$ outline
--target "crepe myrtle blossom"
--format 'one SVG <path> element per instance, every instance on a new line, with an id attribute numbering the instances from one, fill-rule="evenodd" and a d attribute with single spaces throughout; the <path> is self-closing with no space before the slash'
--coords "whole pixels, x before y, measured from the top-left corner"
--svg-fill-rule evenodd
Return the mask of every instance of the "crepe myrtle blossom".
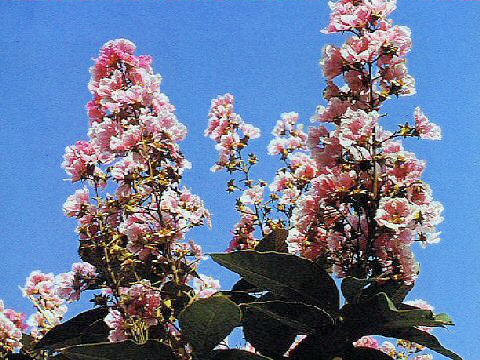
<path id="1" fill-rule="evenodd" d="M 193 287 L 196 293 L 199 298 L 207 298 L 211 296 L 219 291 L 221 287 L 220 285 L 220 281 L 211 277 L 207 276 L 203 274 L 199 274 L 199 278 L 194 278 L 193 283 Z"/>
<path id="2" fill-rule="evenodd" d="M 397 340 L 397 347 L 392 343 L 388 341 L 384 341 L 381 345 L 375 337 L 371 336 L 363 336 L 352 344 L 356 347 L 364 348 L 368 348 L 381 351 L 391 357 L 392 359 L 399 360 L 411 359 L 416 360 L 430 360 L 434 358 L 429 354 L 417 355 L 415 354 L 422 351 L 426 348 L 421 346 L 417 344 L 413 343 L 403 340 Z M 416 355 L 413 359 L 410 355 Z"/>
<path id="3" fill-rule="evenodd" d="M 79 301 L 81 292 L 85 291 L 89 286 L 94 284 L 97 276 L 96 269 L 94 266 L 86 262 L 78 262 L 73 264 L 70 272 L 60 274 L 55 277 L 57 292 L 59 296 L 68 302 Z"/>
<path id="4" fill-rule="evenodd" d="M 104 320 L 107 325 L 110 329 L 109 340 L 113 342 L 123 341 L 130 338 L 140 338 L 146 341 L 148 334 L 148 329 L 159 324 L 163 319 L 160 311 L 164 303 L 162 298 L 158 289 L 152 286 L 148 280 L 142 280 L 142 281 L 128 288 L 122 287 L 120 290 L 120 300 L 115 307 L 109 309 L 109 313 Z"/>
<path id="5" fill-rule="evenodd" d="M 87 209 L 90 204 L 90 194 L 88 188 L 84 187 L 85 188 L 77 190 L 74 194 L 69 196 L 63 206 L 64 213 L 69 217 L 76 217 L 81 214 Z"/>
<path id="6" fill-rule="evenodd" d="M 204 133 L 204 135 L 209 137 L 217 143 L 215 148 L 219 153 L 219 159 L 214 167 L 212 167 L 212 171 L 218 171 L 224 168 L 229 169 L 234 169 L 238 164 L 239 156 L 238 152 L 246 146 L 250 139 L 256 139 L 260 137 L 260 130 L 252 125 L 244 122 L 240 115 L 234 112 L 234 95 L 227 93 L 212 100 L 210 110 L 208 117 L 209 119 L 208 126 Z"/>
<path id="7" fill-rule="evenodd" d="M 419 137 L 423 139 L 436 140 L 441 140 L 442 136 L 441 134 L 441 130 L 439 126 L 435 124 L 430 122 L 421 109 L 417 107 L 414 114 L 415 120 L 415 129 Z"/>
<path id="8" fill-rule="evenodd" d="M 71 271 L 55 276 L 46 273 L 43 286 L 54 304 L 47 310 L 55 312 L 54 316 L 43 310 L 31 318 L 31 323 L 39 329 L 39 336 L 62 316 L 63 303 L 78 300 L 82 291 L 93 288 L 110 289 L 105 293 L 111 309 L 105 321 L 112 330 L 109 340 L 118 341 L 129 339 L 140 342 L 152 337 L 179 345 L 174 351 L 181 353 L 187 351 L 186 345 L 178 341 L 178 330 L 174 330 L 176 320 L 181 310 L 171 306 L 172 299 L 160 296 L 164 286 L 171 286 L 173 281 L 183 291 L 182 296 L 189 296 L 192 290 L 186 285 L 196 274 L 198 262 L 204 258 L 200 247 L 186 236 L 190 229 L 210 223 L 210 214 L 201 198 L 182 186 L 181 182 L 184 171 L 191 168 L 190 162 L 184 157 L 179 144 L 186 136 L 186 127 L 177 119 L 175 107 L 161 90 L 161 76 L 154 73 L 150 56 L 136 54 L 136 45 L 127 39 L 115 39 L 104 44 L 90 69 L 91 77 L 88 87 L 93 97 L 87 106 L 89 120 L 88 139 L 66 148 L 63 166 L 73 182 L 80 181 L 85 185 L 68 198 L 63 207 L 66 216 L 78 219 L 77 231 L 80 241 L 79 254 L 84 262 L 74 264 Z M 227 148 L 259 136 L 259 130 L 243 121 L 233 113 L 233 97 L 226 95 L 224 99 L 220 99 L 212 111 L 212 122 L 217 115 L 220 127 L 213 136 Z M 27 285 L 25 293 L 36 301 L 41 301 L 33 285 Z M 231 130 L 243 136 L 237 141 L 226 133 Z M 164 331 L 151 331 L 152 326 L 164 326 Z M 170 314 L 168 321 L 162 318 L 162 311 Z M 223 125 L 232 127 L 224 133 Z M 150 283 L 150 275 L 156 280 Z"/>
<path id="9" fill-rule="evenodd" d="M 307 135 L 303 130 L 303 124 L 297 124 L 299 118 L 299 114 L 295 112 L 281 113 L 281 119 L 277 121 L 272 133 L 276 137 L 270 141 L 267 150 L 270 155 L 275 155 L 279 154 L 285 157 L 290 153 L 296 150 L 306 150 L 306 143 Z"/>
<path id="10" fill-rule="evenodd" d="M 340 32 L 352 30 L 360 30 L 364 28 L 370 23 L 375 23 L 381 19 L 383 19 L 396 9 L 396 0 L 366 0 L 362 1 L 342 0 L 341 1 L 333 2 L 334 1 L 328 3 L 331 9 L 330 20 L 329 24 L 322 32 L 329 33 Z"/>
<path id="11" fill-rule="evenodd" d="M 22 333 L 26 332 L 28 327 L 25 323 L 26 315 L 22 313 L 19 313 L 11 309 L 6 309 L 4 306 L 4 302 L 0 298 L 0 356 L 5 355 L 5 352 L 12 352 L 21 348 L 22 346 L 21 341 L 22 337 Z"/>
<path id="12" fill-rule="evenodd" d="M 416 82 L 408 73 L 406 58 L 412 46 L 410 28 L 396 25 L 387 17 L 396 7 L 396 1 L 359 0 L 342 0 L 329 3 L 332 11 L 326 33 L 344 32 L 353 33 L 341 46 L 328 45 L 324 49 L 320 63 L 327 81 L 324 97 L 328 104 L 319 106 L 311 120 L 316 126 L 309 128 L 306 140 L 308 152 L 293 152 L 288 157 L 309 157 L 314 163 L 305 183 L 299 182 L 294 169 L 288 168 L 278 171 L 270 190 L 289 193 L 279 197 L 283 203 L 290 198 L 295 204 L 290 214 L 288 245 L 289 251 L 314 260 L 320 259 L 341 278 L 348 275 L 368 277 L 383 276 L 413 284 L 418 276 L 418 267 L 411 246 L 416 240 L 424 244 L 439 242 L 437 227 L 441 222 L 443 207 L 433 199 L 431 188 L 420 179 L 427 164 L 403 148 L 400 137 L 440 138 L 440 129 L 430 122 L 419 109 L 415 110 L 416 126 L 402 125 L 399 130 L 391 131 L 383 128 L 381 122 L 387 115 L 382 112 L 382 105 L 393 96 L 414 95 Z"/>
<path id="13" fill-rule="evenodd" d="M 379 343 L 378 342 L 374 337 L 370 336 L 364 336 L 352 344 L 356 347 L 363 347 L 375 349 L 379 349 L 380 347 Z"/>
<path id="14" fill-rule="evenodd" d="M 240 198 L 240 201 L 244 204 L 259 204 L 262 202 L 264 193 L 265 186 L 257 185 L 256 185 L 245 190 Z"/>
<path id="15" fill-rule="evenodd" d="M 243 207 L 240 213 L 241 217 L 240 221 L 234 225 L 232 232 L 233 233 L 233 237 L 227 250 L 227 252 L 238 250 L 245 250 L 254 248 L 258 241 L 255 235 L 256 227 L 258 223 L 258 217 L 251 208 L 247 207 Z"/>
<path id="16" fill-rule="evenodd" d="M 61 322 L 67 310 L 64 299 L 59 294 L 57 285 L 55 281 L 55 276 L 52 272 L 47 274 L 40 271 L 33 271 L 26 280 L 25 286 L 22 290 L 23 295 L 29 299 L 33 304 L 37 311 L 28 318 L 27 324 L 32 327 L 30 334 L 37 340 L 41 338 L 50 330 Z"/>

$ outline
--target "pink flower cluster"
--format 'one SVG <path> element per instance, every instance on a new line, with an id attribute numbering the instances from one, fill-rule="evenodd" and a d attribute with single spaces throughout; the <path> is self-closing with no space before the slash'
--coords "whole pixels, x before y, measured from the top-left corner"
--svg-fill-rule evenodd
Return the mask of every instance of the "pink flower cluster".
<path id="1" fill-rule="evenodd" d="M 212 100 L 210 111 L 208 116 L 209 120 L 208 126 L 205 132 L 205 136 L 208 136 L 217 143 L 216 148 L 220 155 L 216 165 L 212 167 L 212 171 L 217 171 L 223 168 L 231 169 L 237 166 L 239 156 L 238 152 L 245 147 L 250 139 L 257 139 L 260 135 L 260 130 L 250 124 L 244 122 L 241 116 L 234 111 L 234 96 L 227 93 Z M 238 132 L 241 131 L 243 135 Z"/>
<path id="2" fill-rule="evenodd" d="M 120 289 L 121 301 L 117 309 L 111 308 L 105 319 L 105 323 L 111 328 L 109 339 L 112 342 L 116 342 L 123 341 L 131 337 L 132 333 L 145 332 L 150 327 L 158 324 L 162 317 L 158 310 L 162 307 L 162 299 L 159 290 L 151 286 L 150 281 L 145 281 L 133 285 L 129 288 L 124 288 Z"/>
<path id="3" fill-rule="evenodd" d="M 81 292 L 90 288 L 111 288 L 109 299 L 112 303 L 110 314 L 105 320 L 112 329 L 110 340 L 119 341 L 129 338 L 141 342 L 149 337 L 149 329 L 163 319 L 157 310 L 165 307 L 169 300 L 159 296 L 163 286 L 173 281 L 184 286 L 195 273 L 199 261 L 203 257 L 200 246 L 185 237 L 190 229 L 210 222 L 210 215 L 201 198 L 181 185 L 182 173 L 191 166 L 181 152 L 179 144 L 186 136 L 186 128 L 176 117 L 175 108 L 160 88 L 161 76 L 153 72 L 151 56 L 135 56 L 136 45 L 125 39 L 116 39 L 105 44 L 91 69 L 91 78 L 88 87 L 94 97 L 87 105 L 89 120 L 88 141 L 80 141 L 67 148 L 62 165 L 73 182 L 82 181 L 85 185 L 68 198 L 63 207 L 66 216 L 77 218 L 80 241 L 79 254 L 85 262 L 73 264 L 72 271 L 56 276 L 57 295 L 64 301 L 78 300 Z M 255 129 L 247 124 L 239 124 L 244 136 L 255 137 Z M 170 308 L 171 316 L 163 325 L 174 327 L 176 314 Z M 178 269 L 189 269 L 180 274 Z M 155 286 L 151 285 L 150 279 L 154 279 Z M 174 337 L 174 332 L 166 331 Z"/>
<path id="4" fill-rule="evenodd" d="M 26 315 L 22 313 L 19 313 L 11 309 L 6 309 L 4 306 L 4 302 L 0 298 L 0 356 L 4 356 L 6 352 L 11 352 L 21 348 L 22 346 L 21 341 L 22 337 L 22 333 L 26 331 L 28 327 L 25 323 Z"/>
<path id="5" fill-rule="evenodd" d="M 69 272 L 57 275 L 55 279 L 56 283 L 57 292 L 59 296 L 69 302 L 71 302 L 79 300 L 81 292 L 87 290 L 89 286 L 94 284 L 97 276 L 96 270 L 94 266 L 86 262 L 77 262 L 72 265 L 72 270 Z"/>
<path id="6" fill-rule="evenodd" d="M 385 341 L 380 345 L 377 339 L 371 336 L 364 336 L 352 344 L 356 347 L 362 347 L 369 348 L 381 351 L 389 356 L 393 359 L 398 360 L 404 360 L 408 359 L 417 360 L 433 360 L 433 356 L 430 354 L 417 354 L 425 349 L 425 347 L 403 340 L 398 340 L 397 344 L 398 348 L 395 345 L 388 341 Z M 411 359 L 410 355 L 415 356 Z"/>
<path id="7" fill-rule="evenodd" d="M 233 237 L 227 250 L 229 252 L 236 250 L 245 250 L 254 248 L 259 240 L 255 236 L 255 231 L 259 221 L 258 217 L 255 213 L 250 207 L 242 206 L 240 212 L 241 217 L 238 223 L 235 224 L 233 230 Z"/>
<path id="8" fill-rule="evenodd" d="M 29 334 L 37 340 L 44 336 L 47 332 L 60 323 L 67 311 L 67 307 L 65 304 L 65 299 L 60 296 L 57 290 L 55 275 L 51 273 L 46 274 L 39 271 L 33 271 L 26 280 L 25 286 L 22 290 L 23 295 L 31 300 L 37 311 L 29 317 L 27 322 L 32 328 Z"/>
<path id="9" fill-rule="evenodd" d="M 218 292 L 221 288 L 219 280 L 210 277 L 203 274 L 199 274 L 199 277 L 193 280 L 193 286 L 197 296 L 200 298 L 207 298 L 213 295 Z"/>
<path id="10" fill-rule="evenodd" d="M 415 129 L 419 137 L 423 139 L 436 140 L 441 140 L 442 136 L 441 134 L 441 130 L 439 126 L 435 124 L 430 122 L 429 120 L 419 107 L 417 107 L 414 114 L 415 120 L 415 125 L 416 123 Z"/>
<path id="11" fill-rule="evenodd" d="M 291 169 L 281 169 L 270 188 L 274 191 L 285 191 L 281 202 L 288 203 L 295 199 L 288 240 L 290 250 L 312 259 L 320 258 L 333 267 L 338 276 L 387 276 L 409 283 L 414 282 L 418 274 L 418 267 L 410 247 L 413 242 L 434 243 L 439 241 L 436 227 L 442 220 L 443 205 L 433 200 L 430 187 L 420 179 L 426 163 L 418 160 L 413 153 L 405 151 L 399 137 L 441 138 L 439 126 L 429 122 L 419 107 L 415 111 L 415 127 L 405 126 L 394 132 L 385 131 L 379 124 L 384 115 L 380 110 L 383 103 L 392 95 L 412 95 L 415 91 L 413 78 L 408 74 L 405 56 L 411 49 L 410 29 L 395 25 L 385 17 L 395 9 L 395 1 L 357 0 L 341 0 L 330 4 L 332 13 L 327 32 L 351 32 L 355 34 L 340 47 L 326 46 L 320 63 L 328 82 L 324 95 L 329 105 L 318 107 L 312 120 L 327 124 L 309 129 L 307 141 L 313 163 L 306 184 L 302 186 Z M 345 83 L 340 86 L 340 75 Z"/>
<path id="12" fill-rule="evenodd" d="M 306 145 L 307 135 L 303 130 L 303 124 L 297 124 L 299 118 L 299 114 L 294 112 L 289 113 L 282 113 L 281 118 L 277 123 L 272 132 L 275 137 L 268 145 L 268 154 L 273 155 L 280 154 L 285 157 L 290 153 L 296 150 L 306 150 Z"/>
<path id="13" fill-rule="evenodd" d="M 396 9 L 396 0 L 363 0 L 359 1 L 355 0 L 341 0 L 334 2 L 329 2 L 329 5 L 332 11 L 330 17 L 330 23 L 323 32 L 330 33 L 359 30 L 366 27 L 370 24 L 375 24 L 376 21 L 387 16 Z"/>

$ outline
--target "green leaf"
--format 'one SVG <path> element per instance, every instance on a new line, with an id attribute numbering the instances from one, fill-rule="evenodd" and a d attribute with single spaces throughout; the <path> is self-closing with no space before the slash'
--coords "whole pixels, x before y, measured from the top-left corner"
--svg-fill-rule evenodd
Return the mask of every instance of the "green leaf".
<path id="1" fill-rule="evenodd" d="M 338 290 L 333 279 L 329 276 L 327 272 L 309 260 L 293 255 L 270 252 L 243 251 L 211 255 L 212 259 L 221 265 L 239 274 L 248 282 L 256 286 L 270 291 L 289 300 L 302 302 L 317 306 L 330 312 L 337 313 L 339 305 L 339 297 Z"/>
<path id="2" fill-rule="evenodd" d="M 405 329 L 383 329 L 377 333 L 379 335 L 401 339 L 407 340 L 427 347 L 451 359 L 456 360 L 463 360 L 460 356 L 452 351 L 445 348 L 441 344 L 436 337 L 426 332 L 413 327 Z"/>
<path id="3" fill-rule="evenodd" d="M 308 305 L 303 303 L 278 301 L 268 301 L 264 302 L 257 302 L 242 304 L 246 307 L 257 310 L 274 319 L 288 326 L 297 330 L 301 334 L 309 334 L 314 333 L 317 329 L 333 325 L 334 321 L 328 313 L 321 309 L 312 305 Z"/>
<path id="4" fill-rule="evenodd" d="M 341 286 L 341 290 L 344 297 L 348 303 L 357 303 L 360 299 L 362 294 L 362 290 L 366 287 L 365 286 L 370 284 L 372 280 L 365 279 L 361 279 L 354 277 L 347 277 L 343 279 Z"/>
<path id="5" fill-rule="evenodd" d="M 182 332 L 185 338 L 192 346 L 195 352 L 200 353 L 206 353 L 210 351 L 228 335 L 233 329 L 241 324 L 241 308 L 225 296 L 221 295 L 215 295 L 205 299 L 200 299 L 187 306 L 179 315 L 179 321 Z"/>
<path id="6" fill-rule="evenodd" d="M 381 351 L 369 348 L 361 347 L 353 347 L 347 351 L 342 357 L 343 360 L 391 360 L 394 359 Z"/>
<path id="7" fill-rule="evenodd" d="M 282 357 L 285 352 L 289 349 L 295 338 L 298 332 L 297 330 L 253 307 L 247 307 L 244 312 L 244 317 L 242 322 L 245 339 L 258 351 L 264 355 L 276 358 Z M 271 298 L 271 294 L 269 293 L 261 298 Z"/>
<path id="8" fill-rule="evenodd" d="M 276 229 L 271 232 L 264 237 L 258 244 L 254 250 L 261 252 L 269 251 L 273 251 L 281 253 L 288 253 L 288 247 L 286 241 L 288 234 L 288 230 L 284 229 Z"/>
<path id="9" fill-rule="evenodd" d="M 397 304 L 402 302 L 405 298 L 410 290 L 412 289 L 413 285 L 406 285 L 400 281 L 389 280 L 387 281 L 374 278 L 370 279 L 361 279 L 353 277 L 346 277 L 342 282 L 341 287 L 342 293 L 348 303 L 356 303 L 365 301 L 381 292 L 386 293 L 393 303 Z"/>
<path id="10" fill-rule="evenodd" d="M 132 360 L 136 359 L 149 360 L 176 360 L 172 351 L 167 345 L 154 340 L 149 340 L 144 344 L 140 345 L 130 341 L 115 343 L 102 343 L 83 345 L 78 345 L 65 348 L 61 350 L 61 353 L 70 360 Z"/>
<path id="11" fill-rule="evenodd" d="M 256 301 L 256 297 L 248 294 L 251 293 L 255 293 L 262 292 L 262 289 L 258 289 L 254 286 L 243 279 L 241 279 L 236 283 L 234 285 L 231 291 L 222 291 L 223 294 L 227 294 L 231 300 L 238 304 L 243 303 Z"/>
<path id="12" fill-rule="evenodd" d="M 211 357 L 208 359 L 215 360 L 271 360 L 270 358 L 257 354 L 243 350 L 237 349 L 231 349 L 229 350 L 217 350 L 213 351 Z"/>
<path id="13" fill-rule="evenodd" d="M 100 342 L 106 340 L 108 333 L 108 326 L 102 321 L 108 313 L 108 308 L 104 307 L 100 307 L 82 313 L 63 323 L 58 325 L 48 332 L 39 342 L 34 345 L 34 349 L 55 349 L 63 347 L 85 343 Z"/>
<path id="14" fill-rule="evenodd" d="M 34 359 L 26 354 L 18 353 L 9 353 L 6 357 L 5 359 L 8 360 L 34 360 Z"/>
<path id="15" fill-rule="evenodd" d="M 298 360 L 312 359 L 319 360 L 331 360 L 335 355 L 333 354 L 341 354 L 345 343 L 343 339 L 341 348 L 337 349 L 338 344 L 333 341 L 335 336 L 330 331 L 330 334 L 317 335 L 317 334 L 308 336 L 299 343 L 293 350 L 289 352 L 289 359 Z"/>
<path id="16" fill-rule="evenodd" d="M 367 301 L 357 304 L 348 304 L 343 307 L 341 311 L 347 322 L 351 321 L 362 324 L 367 324 L 368 329 L 376 326 L 384 328 L 404 328 L 412 326 L 444 327 L 446 325 L 454 325 L 451 320 L 446 314 L 434 315 L 432 311 L 416 308 L 405 310 L 398 310 L 394 304 L 385 293 L 379 293 Z"/>

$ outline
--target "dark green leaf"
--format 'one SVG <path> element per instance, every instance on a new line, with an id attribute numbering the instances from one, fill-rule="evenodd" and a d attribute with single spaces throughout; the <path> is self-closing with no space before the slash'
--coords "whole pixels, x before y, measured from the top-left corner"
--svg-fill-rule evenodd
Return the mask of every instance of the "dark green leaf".
<path id="1" fill-rule="evenodd" d="M 22 349 L 25 350 L 31 350 L 34 345 L 34 340 L 32 336 L 27 334 L 22 334 L 21 345 L 22 343 Z"/>
<path id="2" fill-rule="evenodd" d="M 462 358 L 457 354 L 449 350 L 442 346 L 436 337 L 426 332 L 413 327 L 405 329 L 383 329 L 377 333 L 379 335 L 401 339 L 407 340 L 427 347 L 441 354 L 454 360 L 462 360 Z"/>
<path id="3" fill-rule="evenodd" d="M 253 307 L 247 307 L 244 312 L 243 325 L 243 330 L 245 338 L 255 349 L 264 355 L 276 358 L 282 357 L 285 352 L 289 349 L 295 338 L 298 332 L 297 330 L 256 309 Z"/>
<path id="4" fill-rule="evenodd" d="M 210 359 L 213 360 L 271 360 L 271 359 L 258 354 L 255 354 L 244 350 L 236 349 L 231 349 L 229 350 L 216 350 L 212 352 Z"/>
<path id="5" fill-rule="evenodd" d="M 251 302 L 255 301 L 255 297 L 248 294 L 262 291 L 262 289 L 259 289 L 245 280 L 241 279 L 236 283 L 234 285 L 231 291 L 222 291 L 222 293 L 229 295 L 231 300 L 238 304 L 242 303 Z"/>
<path id="6" fill-rule="evenodd" d="M 100 307 L 84 312 L 61 324 L 56 326 L 45 335 L 34 347 L 34 349 L 43 349 L 48 348 L 52 349 L 89 342 L 98 342 L 104 340 L 108 329 L 103 322 L 104 317 L 108 314 L 108 308 L 104 307 Z M 96 323 L 99 319 L 101 321 L 95 326 L 95 331 L 91 328 L 92 324 Z M 87 331 L 86 338 L 82 342 L 82 335 Z M 103 334 L 99 333 L 101 326 L 103 329 Z M 93 338 L 93 334 L 97 334 L 97 337 Z"/>
<path id="7" fill-rule="evenodd" d="M 269 251 L 273 251 L 281 253 L 288 253 L 288 247 L 286 241 L 289 232 L 285 229 L 278 229 L 274 230 L 263 238 L 256 247 L 255 250 L 261 252 Z"/>
<path id="8" fill-rule="evenodd" d="M 337 344 L 334 340 L 334 334 L 330 333 L 331 334 L 313 335 L 309 335 L 298 344 L 294 349 L 289 352 L 289 359 L 298 360 L 312 359 L 319 360 L 331 360 L 337 354 L 341 354 L 344 347 L 337 348 Z M 342 346 L 344 345 L 342 342 Z"/>
<path id="9" fill-rule="evenodd" d="M 343 360 L 392 360 L 392 357 L 389 356 L 381 351 L 369 348 L 361 347 L 356 348 L 352 346 L 342 357 Z"/>
<path id="10" fill-rule="evenodd" d="M 212 259 L 223 266 L 239 274 L 248 282 L 258 287 L 271 291 L 280 296 L 293 301 L 298 301 L 317 306 L 327 311 L 337 313 L 339 304 L 339 297 L 338 290 L 333 279 L 321 268 L 309 260 L 292 255 L 273 252 L 241 251 L 223 254 L 212 254 Z"/>
<path id="11" fill-rule="evenodd" d="M 342 313 L 346 321 L 352 321 L 356 323 L 362 323 L 371 328 L 379 327 L 386 328 L 404 328 L 412 326 L 419 326 L 442 327 L 446 325 L 453 325 L 451 320 L 446 314 L 434 315 L 431 311 L 416 308 L 405 310 L 398 310 L 394 304 L 385 293 L 379 293 L 371 298 L 367 301 L 357 304 L 347 304 L 342 309 Z"/>
<path id="12" fill-rule="evenodd" d="M 371 280 L 365 279 L 361 279 L 354 277 L 347 277 L 342 280 L 341 289 L 342 293 L 345 299 L 349 303 L 355 303 L 359 302 L 362 294 L 362 290 L 369 284 L 371 283 Z"/>
<path id="13" fill-rule="evenodd" d="M 18 353 L 9 353 L 6 357 L 5 359 L 8 360 L 34 360 L 34 359 L 26 354 Z"/>
<path id="14" fill-rule="evenodd" d="M 233 329 L 241 324 L 241 309 L 233 302 L 223 295 L 215 295 L 208 298 L 195 301 L 184 309 L 180 314 L 179 321 L 182 332 L 185 338 L 192 346 L 195 352 L 200 353 L 206 353 L 210 351 L 228 335 Z"/>
<path id="15" fill-rule="evenodd" d="M 402 282 L 391 280 L 386 281 L 373 278 L 374 279 L 361 279 L 353 277 L 346 277 L 342 282 L 341 289 L 343 295 L 348 303 L 356 303 L 365 301 L 381 292 L 386 293 L 393 303 L 397 304 L 402 302 L 413 286 L 414 285 L 406 285 Z"/>
<path id="16" fill-rule="evenodd" d="M 83 345 L 78 345 L 65 348 L 61 350 L 62 354 L 71 360 L 135 360 L 139 359 L 146 360 L 176 360 L 172 351 L 167 345 L 154 340 L 148 340 L 145 344 L 139 345 L 131 341 L 128 341 L 116 343 L 102 343 Z"/>
<path id="17" fill-rule="evenodd" d="M 265 302 L 256 302 L 245 304 L 243 305 L 246 307 L 257 310 L 274 319 L 288 326 L 297 330 L 301 334 L 309 334 L 314 333 L 317 329 L 333 325 L 334 321 L 328 313 L 314 306 L 296 302 L 272 301 L 267 301 Z"/>

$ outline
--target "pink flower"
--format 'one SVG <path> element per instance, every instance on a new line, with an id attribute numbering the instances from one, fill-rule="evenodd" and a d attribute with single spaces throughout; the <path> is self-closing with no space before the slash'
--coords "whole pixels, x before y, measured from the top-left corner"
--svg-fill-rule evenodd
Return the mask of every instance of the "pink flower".
<path id="1" fill-rule="evenodd" d="M 69 217 L 77 217 L 81 216 L 86 210 L 90 204 L 90 199 L 89 192 L 88 188 L 85 187 L 76 191 L 73 195 L 69 196 L 63 206 L 63 210 L 65 214 Z"/>
<path id="2" fill-rule="evenodd" d="M 433 123 L 432 124 L 419 107 L 417 107 L 414 114 L 416 126 L 415 128 L 420 138 L 424 139 L 435 140 L 441 140 L 442 136 L 441 134 L 441 130 L 439 126 Z"/>
<path id="3" fill-rule="evenodd" d="M 407 227 L 418 211 L 418 209 L 406 199 L 402 198 L 391 198 L 385 197 L 380 200 L 379 207 L 376 214 L 375 218 L 378 224 L 392 229 L 397 230 L 403 227 Z"/>
<path id="4" fill-rule="evenodd" d="M 78 141 L 75 145 L 67 146 L 65 152 L 64 159 L 62 166 L 65 170 L 72 178 L 72 182 L 78 181 L 86 178 L 94 173 L 94 169 L 98 161 L 97 153 L 93 145 L 86 141 Z"/>
<path id="5" fill-rule="evenodd" d="M 290 167 L 294 172 L 294 176 L 298 179 L 307 181 L 311 180 L 317 176 L 318 169 L 315 160 L 306 154 L 304 153 L 298 152 L 289 155 L 288 159 L 290 160 Z"/>
<path id="6" fill-rule="evenodd" d="M 126 331 L 126 324 L 124 319 L 121 314 L 119 310 L 114 310 L 110 308 L 109 313 L 104 320 L 106 324 L 111 330 L 108 338 L 110 342 L 119 342 L 124 341 L 128 339 L 128 335 Z"/>
<path id="7" fill-rule="evenodd" d="M 214 147 L 219 151 L 219 161 L 212 167 L 211 171 L 217 171 L 226 167 L 230 164 L 234 164 L 239 155 L 238 151 L 247 145 L 249 139 L 257 139 L 260 135 L 260 130 L 252 125 L 244 122 L 240 116 L 234 112 L 234 96 L 228 93 L 212 100 L 209 115 L 209 121 L 208 126 L 204 133 L 205 136 L 208 136 L 218 144 Z M 240 129 L 243 133 L 243 137 L 238 133 Z"/>
<path id="8" fill-rule="evenodd" d="M 116 163 L 111 169 L 111 174 L 116 180 L 123 181 L 127 181 L 134 178 L 132 177 L 148 169 L 144 162 L 145 160 L 137 153 L 132 152 L 122 159 Z"/>
<path id="9" fill-rule="evenodd" d="M 380 347 L 378 341 L 374 338 L 370 336 L 364 336 L 352 344 L 356 347 L 363 347 L 375 349 L 379 349 Z"/>
<path id="10" fill-rule="evenodd" d="M 348 147 L 354 144 L 363 144 L 368 143 L 373 134 L 373 130 L 379 119 L 379 114 L 375 111 L 368 113 L 362 110 L 358 110 L 354 111 L 350 109 L 347 109 L 341 122 L 337 129 L 339 142 L 343 147 Z"/>
<path id="11" fill-rule="evenodd" d="M 72 264 L 72 271 L 60 274 L 56 276 L 55 281 L 56 291 L 59 297 L 70 302 L 76 301 L 80 299 L 80 293 L 88 288 L 89 285 L 93 284 L 97 276 L 96 270 L 94 266 L 86 262 L 80 262 Z"/>
<path id="12" fill-rule="evenodd" d="M 199 278 L 194 278 L 193 282 L 193 286 L 198 297 L 201 298 L 207 298 L 218 292 L 221 288 L 219 280 L 213 278 L 199 273 Z"/>
<path id="13" fill-rule="evenodd" d="M 323 55 L 320 64 L 323 70 L 324 76 L 328 79 L 332 79 L 342 74 L 344 62 L 341 51 L 340 49 L 336 47 L 331 45 L 327 45 L 323 50 Z"/>
<path id="14" fill-rule="evenodd" d="M 251 139 L 256 139 L 260 137 L 260 129 L 257 128 L 250 124 L 243 123 L 242 125 L 241 123 L 239 127 L 242 132 L 243 132 L 245 136 L 247 136 Z"/>
<path id="15" fill-rule="evenodd" d="M 263 201 L 264 186 L 256 185 L 251 188 L 245 190 L 240 198 L 240 202 L 241 201 L 245 204 L 259 204 Z"/>

